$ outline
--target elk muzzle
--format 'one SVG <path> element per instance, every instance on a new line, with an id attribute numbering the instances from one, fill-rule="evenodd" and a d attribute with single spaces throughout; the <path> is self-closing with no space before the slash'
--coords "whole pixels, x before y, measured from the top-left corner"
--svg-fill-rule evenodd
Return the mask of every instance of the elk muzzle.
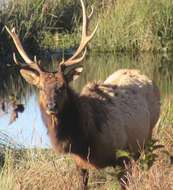
<path id="1" fill-rule="evenodd" d="M 53 102 L 48 102 L 47 105 L 47 111 L 46 109 L 47 114 L 51 115 L 55 115 L 57 112 L 57 107 L 55 103 Z"/>

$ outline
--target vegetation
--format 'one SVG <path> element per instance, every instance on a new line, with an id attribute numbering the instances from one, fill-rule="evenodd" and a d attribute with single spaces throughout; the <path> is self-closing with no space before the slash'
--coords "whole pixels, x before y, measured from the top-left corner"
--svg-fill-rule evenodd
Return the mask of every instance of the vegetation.
<path id="1" fill-rule="evenodd" d="M 76 18 L 78 18 L 79 11 L 78 1 L 62 0 L 55 1 L 53 0 L 33 0 L 29 1 L 25 0 L 17 1 L 9 0 L 9 3 L 1 7 L 0 14 L 0 51 L 1 61 L 4 57 L 6 58 L 4 62 L 11 62 L 12 59 L 7 59 L 15 49 L 11 43 L 11 39 L 9 40 L 6 32 L 4 29 L 4 25 L 8 25 L 10 28 L 15 27 L 25 48 L 28 49 L 29 53 L 33 54 L 37 51 L 46 47 L 47 48 L 51 47 L 52 50 L 55 46 L 57 39 L 58 33 L 72 33 L 76 27 Z M 62 40 L 62 45 L 64 42 Z"/>
<path id="2" fill-rule="evenodd" d="M 173 29 L 172 31 L 173 23 L 173 0 L 128 0 L 130 1 L 122 0 L 117 0 L 115 4 L 107 8 L 100 16 L 100 26 L 94 44 L 98 50 L 103 51 L 128 51 L 132 52 L 141 51 L 168 51 L 172 50 L 173 46 Z"/>
<path id="3" fill-rule="evenodd" d="M 88 5 L 94 4 L 96 14 L 95 15 L 92 23 L 93 27 L 99 19 L 99 28 L 95 38 L 92 44 L 94 51 L 101 51 L 103 52 L 108 51 L 129 52 L 148 51 L 153 52 L 164 51 L 171 51 L 173 47 L 173 4 L 172 0 L 133 0 L 125 1 L 127 0 L 105 1 L 87 0 Z M 40 47 L 44 48 L 64 48 L 75 47 L 78 42 L 79 36 L 80 34 L 79 27 L 81 19 L 80 14 L 80 6 L 78 0 L 73 1 L 67 0 L 30 0 L 32 1 L 23 0 L 19 1 L 15 0 L 11 2 L 2 9 L 0 17 L 3 24 L 7 24 L 9 26 L 15 26 L 23 41 L 30 45 L 36 44 L 36 48 Z"/>

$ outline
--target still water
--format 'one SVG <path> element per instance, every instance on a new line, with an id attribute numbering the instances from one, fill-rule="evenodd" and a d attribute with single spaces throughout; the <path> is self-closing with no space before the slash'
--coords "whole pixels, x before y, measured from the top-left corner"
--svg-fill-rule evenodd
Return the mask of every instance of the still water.
<path id="1" fill-rule="evenodd" d="M 9 124 L 10 118 L 10 109 L 5 113 L 0 110 L 0 133 L 5 133 L 13 139 L 13 142 L 19 143 L 27 147 L 50 147 L 50 143 L 47 134 L 47 132 L 42 121 L 38 104 L 38 92 L 32 87 L 25 82 L 15 68 L 12 66 L 7 69 L 0 69 L 0 101 L 9 101 L 11 95 L 13 94 L 18 97 L 18 101 L 24 104 L 25 108 L 24 112 L 20 114 L 17 120 L 11 124 Z M 116 70 L 122 68 L 133 68 L 141 70 L 145 74 L 155 81 L 159 87 L 161 92 L 162 99 L 167 98 L 172 95 L 173 87 L 173 55 L 163 54 L 156 55 L 150 54 L 142 54 L 137 56 L 117 54 L 95 54 L 93 55 L 89 54 L 84 63 L 84 70 L 80 77 L 76 81 L 71 84 L 75 90 L 79 92 L 86 83 L 90 81 L 99 80 L 104 80 L 108 75 L 112 73 Z M 50 70 L 54 70 L 56 66 L 55 62 L 49 63 L 51 65 Z"/>

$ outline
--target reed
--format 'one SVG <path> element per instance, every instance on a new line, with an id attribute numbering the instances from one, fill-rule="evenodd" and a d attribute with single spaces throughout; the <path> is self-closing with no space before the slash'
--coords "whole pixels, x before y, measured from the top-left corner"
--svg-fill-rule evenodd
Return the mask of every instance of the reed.
<path id="1" fill-rule="evenodd" d="M 148 51 L 153 52 L 164 51 L 168 51 L 172 50 L 173 46 L 173 29 L 172 31 L 173 23 L 173 2 L 170 0 L 152 0 L 154 1 L 146 0 L 128 0 L 130 1 L 122 0 L 117 0 L 115 4 L 110 6 L 105 9 L 103 13 L 99 14 L 100 20 L 100 26 L 97 35 L 93 44 L 96 50 L 101 51 L 118 51 L 123 52 L 130 51 L 128 52 Z"/>
<path id="2" fill-rule="evenodd" d="M 96 36 L 92 43 L 93 51 L 126 52 L 153 51 L 151 52 L 170 51 L 173 49 L 173 4 L 172 0 L 133 0 L 125 1 L 127 0 L 106 1 L 86 0 L 88 5 L 94 4 L 96 14 L 94 18 L 93 27 L 99 19 L 99 28 Z M 32 42 L 36 43 L 39 47 L 50 48 L 65 48 L 74 47 L 78 42 L 80 30 L 79 29 L 81 19 L 80 14 L 79 0 L 72 1 L 68 0 L 33 0 L 29 1 L 25 0 L 20 1 L 16 0 L 12 1 L 10 0 L 8 5 L 4 6 L 1 11 L 1 22 L 10 26 L 14 26 L 16 27 L 21 38 L 28 43 L 33 44 Z"/>

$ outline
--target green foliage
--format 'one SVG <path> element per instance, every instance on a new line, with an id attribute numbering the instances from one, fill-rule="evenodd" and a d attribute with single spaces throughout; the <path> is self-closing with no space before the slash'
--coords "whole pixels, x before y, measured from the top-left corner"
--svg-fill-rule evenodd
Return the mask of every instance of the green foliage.
<path id="1" fill-rule="evenodd" d="M 100 23 L 96 38 L 93 43 L 95 48 L 100 51 L 128 51 L 132 52 L 143 51 L 168 51 L 172 49 L 173 35 L 173 0 L 128 0 L 130 1 L 122 0 L 117 0 L 115 4 L 116 5 L 112 5 L 99 15 L 100 17 Z"/>
<path id="2" fill-rule="evenodd" d="M 125 158 L 130 159 L 131 157 L 130 153 L 128 151 L 122 150 L 117 150 L 116 153 L 116 158 L 118 159 Z"/>
<path id="3" fill-rule="evenodd" d="M 153 0 L 155 1 L 146 0 L 142 1 L 132 0 L 127 1 L 125 0 L 118 0 L 114 3 L 110 2 L 106 3 L 103 1 L 99 3 L 96 1 L 89 1 L 90 6 L 93 2 L 95 9 L 96 13 L 91 23 L 93 27 L 99 22 L 99 28 L 94 38 L 91 43 L 94 51 L 98 51 L 105 52 L 110 51 L 123 52 L 127 51 L 131 52 L 146 51 L 150 51 L 154 52 L 161 51 L 171 51 L 173 48 L 173 2 L 170 0 Z M 76 30 L 75 34 L 78 34 L 77 37 L 75 35 L 67 36 L 66 35 L 62 36 L 63 39 L 68 38 L 64 42 L 66 48 L 72 46 L 76 44 L 76 39 L 79 38 L 80 32 L 79 30 Z M 68 41 L 70 37 L 72 40 Z"/>
<path id="4" fill-rule="evenodd" d="M 153 139 L 149 141 L 146 146 L 143 152 L 141 153 L 139 161 L 139 166 L 140 164 L 141 169 L 146 170 L 150 168 L 154 163 L 156 160 L 158 156 L 155 152 L 156 150 L 164 147 L 165 146 L 161 145 L 156 144 L 158 143 L 158 140 L 155 140 Z"/>
<path id="5" fill-rule="evenodd" d="M 146 51 L 150 51 L 154 52 L 159 51 L 171 51 L 173 48 L 173 0 L 133 0 L 125 1 L 127 0 L 105 1 L 87 0 L 85 3 L 89 6 L 93 4 L 95 9 L 95 15 L 92 19 L 91 25 L 94 27 L 98 21 L 99 23 L 99 28 L 92 42 L 93 50 L 96 51 L 123 52 L 127 51 L 131 52 Z M 66 48 L 74 46 L 78 43 L 80 32 L 79 28 L 81 8 L 79 0 L 72 1 L 68 0 L 23 0 L 19 1 L 15 0 L 11 0 L 8 6 L 1 11 L 1 21 L 9 26 L 15 26 L 22 39 L 36 42 L 42 46 L 51 48 L 64 47 Z M 59 41 L 54 40 L 57 36 L 57 32 L 62 34 L 63 44 L 58 44 Z"/>
<path id="6" fill-rule="evenodd" d="M 44 32 L 50 32 L 53 34 L 54 31 L 63 31 L 67 30 L 69 31 L 73 31 L 73 27 L 75 26 L 75 17 L 78 13 L 78 6 L 79 2 L 77 0 L 73 1 L 67 0 L 29 0 L 31 1 L 26 0 L 16 1 L 18 0 L 13 1 L 11 0 L 7 6 L 7 7 L 2 10 L 1 19 L 3 23 L 3 24 L 7 24 L 9 26 L 15 26 L 22 40 L 23 39 L 24 40 L 33 38 L 36 42 L 40 42 L 42 40 Z M 74 11 L 75 9 L 75 13 L 74 15 Z"/>
<path id="7" fill-rule="evenodd" d="M 46 48 L 53 49 L 60 48 L 64 49 L 68 48 L 73 47 L 79 43 L 78 36 L 78 34 L 74 33 L 71 34 L 67 33 L 56 33 L 52 35 L 52 33 L 50 32 L 45 32 L 44 34 L 43 32 L 43 37 L 41 42 L 40 45 L 41 47 Z"/>

